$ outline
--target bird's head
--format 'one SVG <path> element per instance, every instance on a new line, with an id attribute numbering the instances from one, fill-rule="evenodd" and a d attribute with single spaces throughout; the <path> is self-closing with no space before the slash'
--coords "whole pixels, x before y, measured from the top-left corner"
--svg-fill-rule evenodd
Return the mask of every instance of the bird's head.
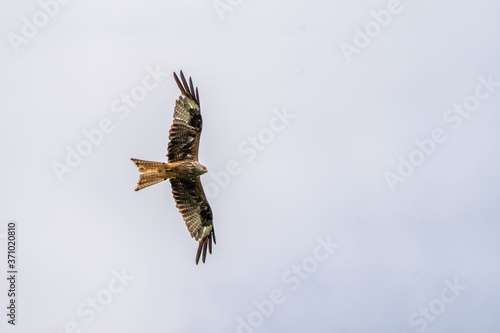
<path id="1" fill-rule="evenodd" d="M 207 173 L 207 168 L 204 166 L 200 164 L 198 164 L 197 168 L 197 172 L 201 175 Z"/>

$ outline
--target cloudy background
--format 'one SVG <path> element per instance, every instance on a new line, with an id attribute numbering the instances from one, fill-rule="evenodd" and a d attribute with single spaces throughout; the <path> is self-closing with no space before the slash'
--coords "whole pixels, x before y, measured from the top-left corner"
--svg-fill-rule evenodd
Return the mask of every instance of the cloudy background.
<path id="1" fill-rule="evenodd" d="M 499 5 L 493 1 L 370 1 L 145 1 L 34 1 L 3 1 L 0 13 L 0 84 L 2 180 L 0 191 L 0 276 L 6 276 L 6 237 L 8 221 L 18 221 L 18 287 L 16 328 L 7 324 L 7 280 L 0 279 L 1 332 L 424 332 L 499 332 L 499 238 L 500 100 L 500 36 Z M 134 193 L 138 173 L 130 158 L 164 161 L 174 103 L 179 93 L 171 74 L 182 69 L 199 87 L 204 125 L 199 158 L 210 172 L 202 177 L 212 207 L 218 243 L 205 264 L 194 265 L 196 248 L 175 206 L 168 182 Z M 85 156 L 67 157 L 79 149 Z"/>

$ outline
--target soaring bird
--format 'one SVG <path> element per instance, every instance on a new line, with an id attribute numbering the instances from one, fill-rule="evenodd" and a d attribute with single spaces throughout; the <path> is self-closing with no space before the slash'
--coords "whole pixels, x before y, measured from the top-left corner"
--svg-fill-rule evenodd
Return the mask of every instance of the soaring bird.
<path id="1" fill-rule="evenodd" d="M 191 235 L 199 244 L 195 261 L 198 265 L 201 254 L 203 263 L 205 263 L 207 248 L 210 254 L 212 253 L 212 242 L 216 244 L 212 211 L 203 190 L 200 177 L 207 172 L 206 168 L 198 162 L 198 153 L 202 124 L 198 88 L 194 89 L 191 77 L 188 85 L 182 71 L 180 71 L 181 82 L 174 71 L 173 76 L 181 92 L 174 108 L 174 120 L 169 132 L 168 159 L 168 163 L 147 161 L 131 158 L 141 174 L 135 192 L 142 189 L 169 179 L 176 204 Z"/>

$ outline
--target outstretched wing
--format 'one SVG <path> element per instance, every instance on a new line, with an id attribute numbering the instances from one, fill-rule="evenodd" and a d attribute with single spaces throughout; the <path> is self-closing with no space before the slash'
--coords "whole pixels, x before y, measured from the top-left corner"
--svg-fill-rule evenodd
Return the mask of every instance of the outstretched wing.
<path id="1" fill-rule="evenodd" d="M 173 194 L 177 207 L 182 215 L 184 220 L 191 235 L 195 240 L 199 242 L 199 245 L 196 257 L 196 264 L 198 264 L 200 257 L 202 252 L 202 260 L 204 264 L 205 262 L 207 247 L 211 255 L 212 251 L 212 240 L 216 243 L 215 235 L 212 221 L 213 221 L 212 211 L 206 198 L 199 177 L 194 179 L 176 178 L 169 178 Z"/>
<path id="2" fill-rule="evenodd" d="M 173 123 L 169 132 L 168 156 L 168 162 L 175 162 L 183 160 L 198 160 L 198 150 L 202 126 L 198 89 L 194 89 L 191 77 L 188 85 L 182 71 L 180 70 L 181 82 L 174 71 L 174 78 L 181 92 L 174 109 L 174 118 Z"/>

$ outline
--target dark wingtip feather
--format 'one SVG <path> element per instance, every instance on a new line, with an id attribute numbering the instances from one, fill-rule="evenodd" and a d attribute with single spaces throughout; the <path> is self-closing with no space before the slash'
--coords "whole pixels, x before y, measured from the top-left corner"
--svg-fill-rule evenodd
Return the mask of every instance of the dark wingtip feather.
<path id="1" fill-rule="evenodd" d="M 174 78 L 178 87 L 181 91 L 181 92 L 183 95 L 187 95 L 186 90 L 185 92 L 184 88 L 181 83 L 175 72 L 172 74 L 174 74 Z M 181 72 L 180 71 L 182 77 L 182 70 Z"/>
<path id="2" fill-rule="evenodd" d="M 195 263 L 196 261 L 196 265 L 198 265 L 199 261 L 202 248 L 203 244 L 200 240 L 199 246 L 197 252 L 196 259 Z"/>
<path id="3" fill-rule="evenodd" d="M 201 258 L 203 263 L 205 263 L 206 259 L 207 249 L 208 249 L 209 254 L 212 254 L 212 237 L 214 237 L 215 236 L 213 232 L 210 235 L 204 239 L 199 241 L 199 244 L 196 256 L 195 262 L 197 266 Z M 215 242 L 215 237 L 214 239 L 214 244 Z"/>
<path id="4" fill-rule="evenodd" d="M 190 86 L 190 90 L 191 96 L 192 94 L 195 98 L 195 91 L 193 87 L 192 79 L 190 76 L 189 81 Z"/>
<path id="5" fill-rule="evenodd" d="M 194 97 L 190 90 L 189 89 L 189 85 L 188 85 L 185 77 L 184 76 L 184 72 L 183 74 L 181 70 L 181 76 L 182 84 L 184 87 L 184 91 L 186 92 L 186 96 L 190 98 L 194 99 Z"/>
<path id="6" fill-rule="evenodd" d="M 203 263 L 205 263 L 206 255 L 208 244 L 208 239 L 205 239 L 203 242 L 203 252 L 202 259 Z"/>
<path id="7" fill-rule="evenodd" d="M 184 75 L 182 71 L 180 71 L 181 77 L 182 82 L 185 89 L 185 92 L 186 90 L 189 94 L 189 87 L 186 80 Z"/>
<path id="8" fill-rule="evenodd" d="M 191 77 L 189 79 L 189 85 L 187 82 L 184 75 L 182 69 L 180 72 L 180 80 L 179 78 L 175 72 L 173 72 L 176 83 L 181 91 L 182 95 L 183 95 L 192 99 L 199 105 L 199 99 L 198 88 L 195 89 Z"/>

